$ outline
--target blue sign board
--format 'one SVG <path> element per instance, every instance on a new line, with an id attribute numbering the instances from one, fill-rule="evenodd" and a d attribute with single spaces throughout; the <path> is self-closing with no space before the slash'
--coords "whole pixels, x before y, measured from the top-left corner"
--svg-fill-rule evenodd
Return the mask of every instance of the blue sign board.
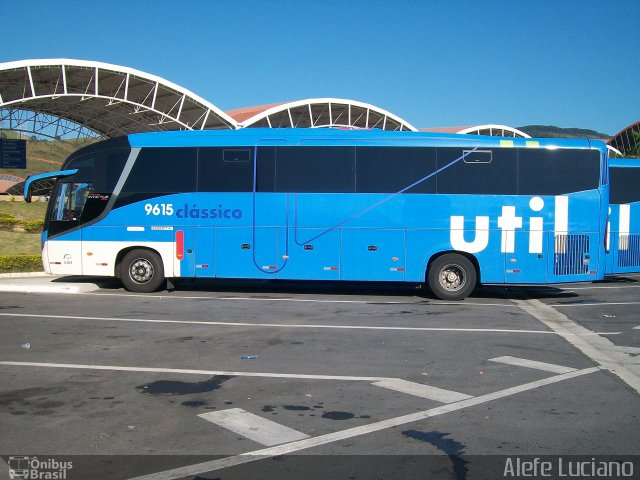
<path id="1" fill-rule="evenodd" d="M 26 169 L 26 140 L 20 140 L 0 138 L 0 168 L 9 169 Z"/>

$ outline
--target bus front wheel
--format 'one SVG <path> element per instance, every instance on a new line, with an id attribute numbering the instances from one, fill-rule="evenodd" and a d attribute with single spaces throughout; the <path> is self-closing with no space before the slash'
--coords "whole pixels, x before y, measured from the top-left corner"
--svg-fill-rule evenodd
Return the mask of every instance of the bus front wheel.
<path id="1" fill-rule="evenodd" d="M 162 260 L 156 253 L 148 250 L 139 249 L 130 251 L 126 254 L 122 261 L 121 268 L 121 280 L 125 288 L 129 291 L 139 293 L 150 293 L 158 290 L 165 280 Z"/>
<path id="2" fill-rule="evenodd" d="M 477 280 L 477 273 L 475 268 L 471 261 L 462 255 L 452 253 L 441 256 L 435 259 L 429 268 L 427 278 L 428 285 L 433 294 L 437 297 L 443 300 L 461 300 L 467 297 L 475 288 Z"/>

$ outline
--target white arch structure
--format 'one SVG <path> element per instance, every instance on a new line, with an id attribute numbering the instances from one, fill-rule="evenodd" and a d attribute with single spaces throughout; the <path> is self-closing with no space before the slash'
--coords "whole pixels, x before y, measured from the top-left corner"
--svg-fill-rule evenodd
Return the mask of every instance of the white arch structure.
<path id="1" fill-rule="evenodd" d="M 47 136 L 61 137 L 65 135 L 111 137 L 136 132 L 173 130 L 236 129 L 238 124 L 232 118 L 209 102 L 186 89 L 164 79 L 132 68 L 99 62 L 67 59 L 44 59 L 0 63 L 0 125 L 10 129 Z"/>
<path id="2" fill-rule="evenodd" d="M 606 146 L 609 153 L 610 157 L 617 157 L 621 158 L 625 156 L 621 151 L 614 147 L 608 144 Z"/>
<path id="3" fill-rule="evenodd" d="M 301 128 L 305 127 L 316 128 L 328 127 L 339 128 L 357 128 L 366 129 L 377 128 L 385 130 L 404 131 L 418 131 L 415 127 L 399 117 L 387 111 L 370 104 L 347 99 L 327 98 L 315 98 L 272 105 L 239 109 L 227 112 L 231 117 L 235 118 L 241 128 L 261 127 L 266 128 Z"/>
<path id="4" fill-rule="evenodd" d="M 486 135 L 491 136 L 515 137 L 528 138 L 532 138 L 528 134 L 515 128 L 504 125 L 491 124 L 467 127 L 456 133 L 463 134 Z"/>

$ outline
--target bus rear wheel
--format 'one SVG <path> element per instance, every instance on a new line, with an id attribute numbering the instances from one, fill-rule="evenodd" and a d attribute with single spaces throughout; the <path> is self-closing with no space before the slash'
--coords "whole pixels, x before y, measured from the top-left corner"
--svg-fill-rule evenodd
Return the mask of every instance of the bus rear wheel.
<path id="1" fill-rule="evenodd" d="M 467 297 L 475 288 L 477 280 L 477 273 L 475 268 L 471 261 L 462 255 L 452 253 L 441 256 L 435 259 L 429 268 L 427 276 L 428 285 L 433 294 L 437 297 L 443 300 L 461 300 Z"/>
<path id="2" fill-rule="evenodd" d="M 121 268 L 121 280 L 126 290 L 138 293 L 150 293 L 158 290 L 165 280 L 163 266 L 161 258 L 154 252 L 142 249 L 138 249 L 130 251 L 126 254 L 122 261 Z"/>

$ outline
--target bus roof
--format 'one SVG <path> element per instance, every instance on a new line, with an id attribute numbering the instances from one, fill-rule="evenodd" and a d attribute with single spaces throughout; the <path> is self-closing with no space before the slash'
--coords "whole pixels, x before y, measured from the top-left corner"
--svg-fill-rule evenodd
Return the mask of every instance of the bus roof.
<path id="1" fill-rule="evenodd" d="M 636 158 L 609 158 L 609 166 L 616 168 L 624 168 L 626 167 L 631 168 L 640 168 L 640 159 Z"/>
<path id="2" fill-rule="evenodd" d="M 286 128 L 280 129 L 250 128 L 237 130 L 172 131 L 131 134 L 127 137 L 132 148 L 184 146 L 236 146 L 259 145 L 269 146 L 290 144 L 311 146 L 320 142 L 330 141 L 334 144 L 340 144 L 353 146 L 374 144 L 378 145 L 435 146 L 502 148 L 520 147 L 541 148 L 573 148 L 596 149 L 606 152 L 605 142 L 585 139 L 571 139 L 559 138 L 543 139 L 485 136 L 425 132 L 369 130 L 348 130 L 317 128 Z"/>

